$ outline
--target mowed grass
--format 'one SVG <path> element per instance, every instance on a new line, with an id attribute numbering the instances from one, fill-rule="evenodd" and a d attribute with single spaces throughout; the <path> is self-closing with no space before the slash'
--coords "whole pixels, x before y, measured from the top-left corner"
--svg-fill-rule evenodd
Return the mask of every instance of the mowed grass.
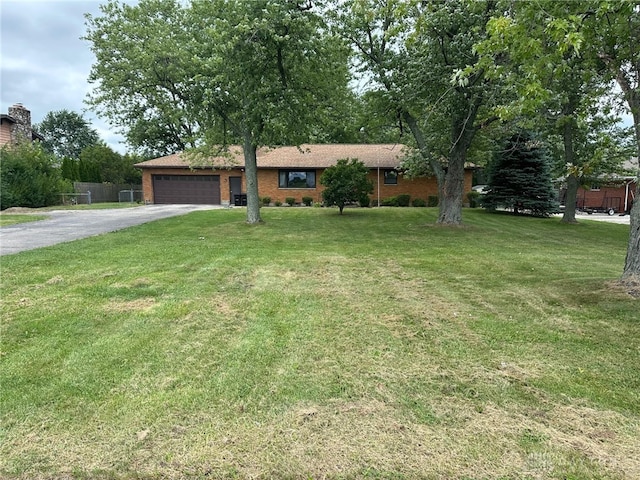
<path id="1" fill-rule="evenodd" d="M 243 209 L 199 212 L 59 246 L 2 257 L 1 425 L 0 476 L 23 479 L 394 478 L 473 479 L 640 479 L 640 300 L 614 284 L 622 270 L 630 227 L 586 221 L 576 226 L 562 225 L 558 219 L 534 219 L 466 210 L 464 228 L 435 227 L 435 209 L 353 209 L 340 216 L 334 208 L 265 208 L 263 226 L 245 225 Z"/>

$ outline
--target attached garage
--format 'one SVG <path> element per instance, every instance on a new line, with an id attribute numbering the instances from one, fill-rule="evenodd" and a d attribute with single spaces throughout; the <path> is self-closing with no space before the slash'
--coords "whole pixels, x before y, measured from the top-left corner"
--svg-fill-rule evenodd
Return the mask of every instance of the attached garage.
<path id="1" fill-rule="evenodd" d="M 154 203 L 159 204 L 212 204 L 217 205 L 221 203 L 220 184 L 220 175 L 153 175 L 152 178 L 154 197 Z"/>

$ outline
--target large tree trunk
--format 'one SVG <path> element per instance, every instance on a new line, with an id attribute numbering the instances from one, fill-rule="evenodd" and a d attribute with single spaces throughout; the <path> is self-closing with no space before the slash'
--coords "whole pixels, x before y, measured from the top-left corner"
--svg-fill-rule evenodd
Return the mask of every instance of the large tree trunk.
<path id="1" fill-rule="evenodd" d="M 458 225 L 462 223 L 462 209 L 464 190 L 464 166 L 466 155 L 466 149 L 463 151 L 455 147 L 449 159 L 448 168 L 445 177 L 443 186 L 440 197 L 438 223 L 448 225 Z"/>
<path id="2" fill-rule="evenodd" d="M 636 159 L 638 171 L 636 182 L 635 196 L 632 208 L 630 214 L 630 235 L 625 263 L 622 278 L 625 281 L 631 281 L 640 283 L 640 94 L 635 91 L 624 91 L 626 98 L 631 110 L 634 121 L 634 130 L 636 141 L 637 159 Z"/>
<path id="3" fill-rule="evenodd" d="M 464 192 L 464 170 L 467 152 L 470 147 L 477 130 L 474 126 L 477 113 L 481 102 L 480 97 L 469 99 L 461 94 L 458 100 L 461 104 L 457 110 L 457 115 L 453 115 L 451 129 L 451 147 L 448 159 L 448 166 L 444 180 L 443 187 L 440 191 L 440 205 L 437 223 L 447 225 L 460 225 L 462 221 L 462 211 Z"/>
<path id="4" fill-rule="evenodd" d="M 632 112 L 634 120 L 634 127 L 636 139 L 637 152 L 638 174 L 636 180 L 636 185 L 634 201 L 630 214 L 630 235 L 625 263 L 622 278 L 625 281 L 632 281 L 640 284 L 640 95 L 630 96 L 629 102 Z"/>
<path id="5" fill-rule="evenodd" d="M 575 120 L 573 116 L 575 109 L 573 106 L 575 102 L 571 102 L 566 106 L 568 118 L 565 118 L 565 122 L 563 128 L 563 133 L 564 155 L 565 164 L 575 166 L 575 157 L 573 141 L 574 134 Z M 577 192 L 579 185 L 578 179 L 574 172 L 567 177 L 567 187 L 564 212 L 562 222 L 569 223 L 577 223 L 576 218 L 576 214 Z"/>
<path id="6" fill-rule="evenodd" d="M 624 270 L 622 277 L 622 281 L 632 281 L 640 284 L 640 179 L 639 177 L 635 194 L 635 199 L 630 214 L 630 234 Z"/>
<path id="7" fill-rule="evenodd" d="M 436 178 L 438 187 L 439 207 L 438 224 L 451 225 L 460 225 L 462 221 L 462 210 L 464 183 L 464 165 L 466 157 L 466 151 L 474 134 L 453 135 L 458 141 L 454 144 L 446 172 L 438 160 L 428 150 L 425 138 L 415 118 L 409 112 L 404 112 L 404 118 L 415 139 L 422 156 L 430 165 Z"/>
<path id="8" fill-rule="evenodd" d="M 627 281 L 640 283 L 640 86 L 636 85 L 634 88 L 631 82 L 622 68 L 618 66 L 611 56 L 602 53 L 600 57 L 609 67 L 614 74 L 617 82 L 623 93 L 632 115 L 634 122 L 634 129 L 636 144 L 638 168 L 639 170 L 636 180 L 636 187 L 634 203 L 630 213 L 630 235 L 622 280 Z M 638 73 L 636 69 L 635 74 Z"/>
<path id="9" fill-rule="evenodd" d="M 565 199 L 565 207 L 563 216 L 561 221 L 567 223 L 577 223 L 576 216 L 577 195 L 577 191 L 579 186 L 579 181 L 575 174 L 570 174 L 567 179 L 567 187 Z"/>
<path id="10" fill-rule="evenodd" d="M 257 161 L 256 146 L 254 145 L 252 135 L 245 131 L 243 149 L 244 153 L 247 202 L 247 223 L 252 224 L 257 224 L 262 222 L 260 215 L 260 206 L 258 190 L 257 165 Z"/>

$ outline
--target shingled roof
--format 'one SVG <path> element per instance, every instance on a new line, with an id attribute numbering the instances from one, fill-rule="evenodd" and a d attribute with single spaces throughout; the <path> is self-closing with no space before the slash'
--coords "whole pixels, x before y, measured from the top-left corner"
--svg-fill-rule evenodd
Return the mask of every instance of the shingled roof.
<path id="1" fill-rule="evenodd" d="M 259 168 L 325 168 L 336 164 L 337 160 L 347 158 L 356 158 L 370 168 L 393 168 L 398 167 L 406 149 L 402 144 L 306 144 L 298 147 L 294 146 L 288 146 L 265 148 L 259 149 L 257 153 L 257 163 Z M 226 155 L 222 155 L 210 158 L 203 162 L 188 157 L 179 153 L 154 159 L 136 164 L 137 168 L 209 168 L 244 167 L 244 160 L 242 146 L 230 146 Z"/>

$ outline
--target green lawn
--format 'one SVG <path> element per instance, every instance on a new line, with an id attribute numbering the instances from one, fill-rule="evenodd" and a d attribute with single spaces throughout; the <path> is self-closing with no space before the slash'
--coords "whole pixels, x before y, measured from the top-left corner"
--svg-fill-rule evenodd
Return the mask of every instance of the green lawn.
<path id="1" fill-rule="evenodd" d="M 547 479 L 640 479 L 640 300 L 615 284 L 623 265 L 629 226 L 585 221 L 576 226 L 562 225 L 558 219 L 536 219 L 465 210 L 465 228 L 434 227 L 435 209 L 352 209 L 339 216 L 334 208 L 264 208 L 265 225 L 246 226 L 243 209 L 199 212 L 63 245 L 2 257 L 2 322 L 0 364 L 0 477 L 27 479 L 110 479 L 308 478 Z"/>

